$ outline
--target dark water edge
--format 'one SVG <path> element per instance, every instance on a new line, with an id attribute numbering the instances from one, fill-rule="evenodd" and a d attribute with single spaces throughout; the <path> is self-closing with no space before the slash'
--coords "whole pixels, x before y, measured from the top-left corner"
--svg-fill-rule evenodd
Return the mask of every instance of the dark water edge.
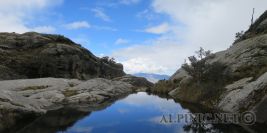
<path id="1" fill-rule="evenodd" d="M 113 130 L 116 132 L 147 132 L 145 133 L 154 132 L 189 132 L 204 133 L 209 132 L 232 133 L 265 133 L 267 130 L 266 125 L 262 124 L 258 124 L 251 126 L 243 126 L 231 124 L 216 124 L 194 123 L 175 123 L 167 125 L 153 122 L 145 120 L 155 117 L 156 116 L 165 115 L 169 113 L 184 113 L 188 112 L 193 113 L 201 113 L 214 112 L 214 110 L 210 110 L 197 105 L 181 102 L 178 103 L 168 97 L 154 95 L 143 93 L 139 93 L 135 94 L 132 94 L 119 100 L 103 103 L 100 105 L 79 107 L 67 107 L 52 111 L 47 112 L 45 115 L 41 116 L 28 115 L 24 118 L 19 120 L 17 124 L 3 132 L 8 133 L 60 133 L 64 132 L 69 133 L 89 133 L 100 132 L 98 133 L 107 132 Z M 112 125 L 112 121 L 116 121 L 118 122 Z M 117 110 L 121 108 L 121 112 Z"/>
<path id="2" fill-rule="evenodd" d="M 46 107 L 51 110 L 46 112 L 48 113 L 42 114 L 37 114 L 33 112 L 27 112 L 27 113 L 19 111 L 3 110 L 0 109 L 0 133 L 55 133 L 59 131 L 63 131 L 65 130 L 80 119 L 81 119 L 86 116 L 90 115 L 91 112 L 96 111 L 103 110 L 108 107 L 115 103 L 116 101 L 124 98 L 128 96 L 129 95 L 121 95 L 121 96 L 114 99 L 110 99 L 106 101 L 100 103 L 90 104 L 91 105 L 86 104 L 60 105 L 54 105 L 50 107 Z M 66 123 L 58 121 L 59 120 L 63 120 L 65 119 L 69 119 Z"/>
<path id="3" fill-rule="evenodd" d="M 41 116 L 38 114 L 27 112 L 18 111 L 6 110 L 1 109 L 0 112 L 1 117 L 0 118 L 0 132 L 7 133 L 12 133 L 16 132 L 21 129 L 25 127 L 27 125 L 31 123 L 37 119 L 37 118 Z"/>

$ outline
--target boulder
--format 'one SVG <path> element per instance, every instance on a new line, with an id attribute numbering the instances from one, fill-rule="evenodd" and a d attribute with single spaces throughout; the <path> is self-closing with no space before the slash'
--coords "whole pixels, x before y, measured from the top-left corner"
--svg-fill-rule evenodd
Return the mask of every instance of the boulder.
<path id="1" fill-rule="evenodd" d="M 189 76 L 187 72 L 182 68 L 179 69 L 171 76 L 169 80 L 183 80 L 181 79 L 185 78 Z"/>
<path id="2" fill-rule="evenodd" d="M 130 75 L 127 75 L 120 77 L 112 79 L 115 81 L 120 81 L 128 83 L 139 89 L 141 91 L 145 91 L 153 87 L 154 84 L 149 81 L 145 78 L 141 77 L 137 77 Z"/>

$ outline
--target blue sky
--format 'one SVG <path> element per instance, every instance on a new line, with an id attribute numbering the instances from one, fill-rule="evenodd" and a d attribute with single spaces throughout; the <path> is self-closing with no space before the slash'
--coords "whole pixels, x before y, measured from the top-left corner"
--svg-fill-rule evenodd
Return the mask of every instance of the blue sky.
<path id="1" fill-rule="evenodd" d="M 122 63 L 126 72 L 131 74 L 142 72 L 146 73 L 173 74 L 181 65 L 187 57 L 193 54 L 201 46 L 214 52 L 228 48 L 233 42 L 235 33 L 247 29 L 250 23 L 252 8 L 256 8 L 256 12 L 255 17 L 257 17 L 267 9 L 267 0 L 258 0 L 256 3 L 255 0 L 211 0 L 27 0 L 27 2 L 20 0 L 0 0 L 0 32 L 15 32 L 22 33 L 30 31 L 42 32 L 43 33 L 61 34 L 69 38 L 87 48 L 97 56 L 106 56 L 115 57 L 116 61 Z"/>
<path id="2" fill-rule="evenodd" d="M 85 47 L 91 50 L 94 54 L 99 55 L 110 55 L 114 50 L 126 47 L 131 44 L 135 44 L 143 42 L 144 40 L 156 38 L 159 35 L 143 32 L 142 30 L 150 25 L 154 25 L 161 24 L 163 19 L 164 20 L 168 18 L 163 15 L 154 15 L 153 21 L 147 20 L 142 12 L 146 11 L 150 6 L 150 0 L 137 2 L 133 2 L 128 4 L 120 3 L 111 0 L 107 1 L 95 0 L 96 1 L 88 0 L 65 0 L 61 5 L 53 8 L 46 12 L 41 14 L 41 16 L 36 15 L 37 21 L 31 21 L 28 25 L 31 26 L 46 25 L 48 24 L 53 27 L 57 27 L 55 33 L 63 35 L 72 39 L 78 43 L 80 43 Z M 81 26 L 74 28 L 67 28 L 67 26 L 76 23 Z M 82 23 L 86 23 L 87 26 L 82 25 Z M 101 12 L 102 16 L 99 15 Z M 39 19 L 42 21 L 38 21 Z"/>

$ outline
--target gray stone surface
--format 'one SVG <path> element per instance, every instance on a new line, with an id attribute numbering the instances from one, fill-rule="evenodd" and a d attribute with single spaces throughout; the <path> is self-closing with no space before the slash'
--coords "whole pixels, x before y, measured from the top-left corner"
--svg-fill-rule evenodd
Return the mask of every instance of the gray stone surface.
<path id="1" fill-rule="evenodd" d="M 249 78 L 244 78 L 237 81 L 232 84 L 228 85 L 225 87 L 227 90 L 228 91 L 232 91 L 236 89 L 241 89 L 250 82 L 253 78 L 254 77 L 247 77 Z"/>
<path id="2" fill-rule="evenodd" d="M 228 112 L 237 112 L 243 110 L 250 110 L 259 104 L 260 102 L 266 94 L 267 90 L 267 72 L 264 74 L 256 80 L 246 84 L 242 87 L 241 87 L 238 85 L 236 85 L 237 88 L 231 90 L 224 93 L 223 98 L 222 98 L 218 105 L 218 108 Z M 235 83 L 230 86 L 234 86 Z"/>
<path id="3" fill-rule="evenodd" d="M 115 81 L 99 78 L 86 81 L 72 80 L 67 79 L 45 78 L 40 79 L 34 79 L 16 80 L 0 81 L 0 109 L 14 110 L 28 112 L 44 113 L 48 110 L 53 109 L 54 106 L 66 105 L 71 104 L 95 104 L 104 102 L 105 100 L 114 99 L 129 94 L 133 92 L 133 85 L 120 81 Z"/>
<path id="4" fill-rule="evenodd" d="M 120 81 L 128 83 L 136 87 L 138 87 L 139 91 L 144 91 L 148 89 L 149 89 L 154 86 L 154 84 L 146 79 L 146 78 L 141 77 L 137 77 L 130 75 L 126 75 L 121 77 L 115 78 L 112 80 L 119 81 Z"/>
<path id="5" fill-rule="evenodd" d="M 169 80 L 176 80 L 174 79 L 180 80 L 187 77 L 188 76 L 189 76 L 187 72 L 182 68 L 179 69 L 171 76 Z"/>

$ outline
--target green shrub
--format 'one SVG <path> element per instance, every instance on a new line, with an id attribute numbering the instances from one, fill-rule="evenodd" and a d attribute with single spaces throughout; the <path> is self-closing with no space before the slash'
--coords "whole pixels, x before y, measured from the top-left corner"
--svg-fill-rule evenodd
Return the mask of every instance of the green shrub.
<path id="1" fill-rule="evenodd" d="M 206 51 L 201 47 L 200 48 L 197 52 L 196 50 L 197 55 L 196 56 L 192 56 L 188 57 L 190 64 L 186 63 L 183 64 L 182 67 L 185 71 L 195 79 L 198 83 L 202 82 L 205 78 L 205 72 L 207 71 L 208 67 L 210 67 L 208 63 L 207 62 L 208 59 L 213 58 L 213 55 L 210 50 Z"/>
<path id="2" fill-rule="evenodd" d="M 165 80 L 161 80 L 157 82 L 154 86 L 154 87 L 151 88 L 151 92 L 153 93 L 160 94 L 167 94 L 171 91 L 177 87 L 178 87 L 178 84 L 173 81 Z"/>
<path id="3" fill-rule="evenodd" d="M 193 77 L 193 80 L 188 85 L 184 86 L 181 87 L 180 93 L 178 97 L 182 98 L 183 99 L 187 99 L 187 101 L 198 102 L 200 101 L 205 103 L 207 105 L 211 105 L 217 102 L 221 93 L 224 91 L 224 86 L 230 82 L 231 80 L 231 76 L 227 69 L 226 65 L 222 64 L 223 63 L 217 62 L 209 63 L 208 60 L 209 59 L 213 58 L 213 53 L 212 55 L 209 51 L 207 55 L 204 49 L 200 48 L 198 52 L 198 59 L 194 56 L 189 57 L 190 64 L 185 63 L 182 67 L 183 67 L 185 71 L 187 71 L 189 75 Z"/>

